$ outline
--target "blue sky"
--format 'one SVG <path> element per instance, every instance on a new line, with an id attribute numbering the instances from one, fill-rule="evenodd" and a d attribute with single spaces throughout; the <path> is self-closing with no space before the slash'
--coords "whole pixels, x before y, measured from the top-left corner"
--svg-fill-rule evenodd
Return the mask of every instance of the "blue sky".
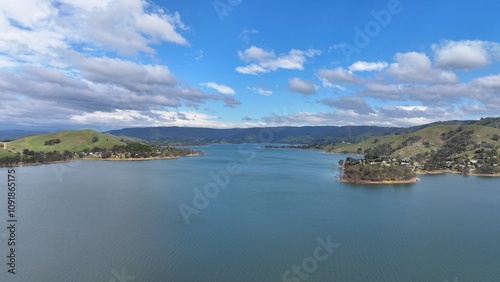
<path id="1" fill-rule="evenodd" d="M 500 115 L 500 26 L 498 1 L 417 1 L 413 0 L 341 1 L 306 1 L 302 0 L 274 1 L 223 0 L 211 1 L 68 0 L 54 1 L 23 0 L 0 3 L 0 129 L 64 129 L 91 128 L 102 131 L 126 127 L 161 126 L 195 126 L 220 128 L 295 125 L 358 125 L 409 126 L 441 120 L 468 119 Z"/>

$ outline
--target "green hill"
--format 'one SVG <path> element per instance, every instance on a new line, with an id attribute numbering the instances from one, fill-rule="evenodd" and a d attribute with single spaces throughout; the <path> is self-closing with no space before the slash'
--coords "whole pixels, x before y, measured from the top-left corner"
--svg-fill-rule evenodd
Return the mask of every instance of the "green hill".
<path id="1" fill-rule="evenodd" d="M 2 142 L 2 147 L 0 149 L 0 158 L 6 157 L 10 157 L 15 155 L 14 153 L 7 151 L 9 150 L 4 150 L 3 148 L 3 144 Z"/>
<path id="2" fill-rule="evenodd" d="M 85 149 L 91 149 L 95 147 L 110 149 L 115 145 L 126 145 L 124 142 L 120 141 L 118 137 L 110 134 L 103 134 L 92 130 L 86 129 L 87 130 L 64 131 L 53 133 L 27 136 L 7 143 L 7 151 L 14 153 L 21 152 L 25 149 L 36 151 L 48 152 L 49 151 L 58 151 L 62 152 L 66 150 L 73 152 L 82 151 Z"/>
<path id="3" fill-rule="evenodd" d="M 496 128 L 500 128 L 500 117 L 488 117 L 486 118 L 482 118 L 474 123 L 474 124 L 479 125 L 487 126 Z"/>
<path id="4" fill-rule="evenodd" d="M 372 149 L 380 145 L 389 144 L 395 151 L 391 154 L 394 156 L 401 155 L 399 156 L 409 157 L 429 151 L 441 148 L 446 141 L 443 136 L 458 129 L 461 125 L 433 125 L 417 131 L 405 134 L 398 134 L 369 138 L 362 142 L 354 144 L 338 144 L 332 148 L 326 148 L 334 152 L 343 152 L 356 153 L 363 152 L 367 149 Z M 500 140 L 493 140 L 495 136 L 500 136 L 500 129 L 491 126 L 473 125 L 462 125 L 461 127 L 464 131 L 473 130 L 472 139 L 474 143 L 479 144 L 482 142 L 492 145 L 494 147 L 500 147 Z M 465 153 L 471 155 L 474 151 L 472 148 Z"/>

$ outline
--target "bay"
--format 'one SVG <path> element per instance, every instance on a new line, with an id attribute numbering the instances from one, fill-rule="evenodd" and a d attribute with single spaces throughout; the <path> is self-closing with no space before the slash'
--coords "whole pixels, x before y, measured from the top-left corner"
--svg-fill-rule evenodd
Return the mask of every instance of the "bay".
<path id="1" fill-rule="evenodd" d="M 204 156 L 165 160 L 143 161 L 77 161 L 69 163 L 15 168 L 17 190 L 16 275 L 7 274 L 7 229 L 2 227 L 0 233 L 1 281 L 288 281 L 405 281 L 498 281 L 500 260 L 500 180 L 496 178 L 449 175 L 421 175 L 419 183 L 400 185 L 352 185 L 338 182 L 337 162 L 346 155 L 333 155 L 317 151 L 260 149 L 260 144 L 211 145 L 196 148 L 206 151 Z M 4 182 L 0 194 L 0 227 L 6 225 L 7 197 L 6 182 L 7 168 L 0 170 Z M 331 254 L 320 244 L 330 240 L 333 246 Z M 180 206 L 196 212 L 184 217 Z M 321 260 L 314 254 L 319 245 L 321 249 Z M 223 185 L 217 185 L 216 174 Z"/>

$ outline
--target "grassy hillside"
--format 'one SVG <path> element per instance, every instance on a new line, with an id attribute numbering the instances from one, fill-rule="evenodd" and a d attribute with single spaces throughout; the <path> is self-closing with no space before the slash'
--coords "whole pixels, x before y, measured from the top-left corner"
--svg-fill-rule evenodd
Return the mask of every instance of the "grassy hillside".
<path id="1" fill-rule="evenodd" d="M 390 144 L 392 148 L 397 148 L 401 146 L 401 149 L 395 151 L 393 154 L 395 156 L 399 155 L 407 157 L 414 156 L 420 153 L 424 153 L 431 150 L 436 150 L 442 146 L 445 142 L 442 138 L 442 134 L 445 134 L 453 130 L 457 130 L 460 125 L 435 125 L 407 134 L 390 135 L 379 137 L 373 137 L 359 143 L 353 144 L 337 144 L 332 150 L 336 152 L 345 152 L 356 153 L 360 147 L 363 151 L 369 148 L 373 148 L 381 144 Z M 495 146 L 500 146 L 500 141 L 491 140 L 494 135 L 500 135 L 500 129 L 489 126 L 473 125 L 463 125 L 463 131 L 474 130 L 473 139 L 476 143 L 486 142 Z M 473 151 L 468 151 L 467 154 L 473 154 Z"/>
<path id="2" fill-rule="evenodd" d="M 115 145 L 125 145 L 125 143 L 120 141 L 119 138 L 110 134 L 103 134 L 92 130 L 64 131 L 53 133 L 37 135 L 33 135 L 12 141 L 7 143 L 7 149 L 12 153 L 21 152 L 25 149 L 36 151 L 58 151 L 62 152 L 66 150 L 74 152 L 97 147 L 110 149 Z M 45 145 L 45 141 L 56 140 L 59 139 L 61 142 L 53 145 Z"/>
<path id="3" fill-rule="evenodd" d="M 2 145 L 0 148 L 0 158 L 4 157 L 8 157 L 16 155 L 14 153 L 7 151 L 9 150 L 4 150 L 3 148 L 3 143 L 1 143 Z"/>
<path id="4" fill-rule="evenodd" d="M 500 128 L 500 117 L 486 117 L 488 118 L 483 118 L 478 121 L 477 121 L 473 124 L 487 126 L 496 128 Z"/>

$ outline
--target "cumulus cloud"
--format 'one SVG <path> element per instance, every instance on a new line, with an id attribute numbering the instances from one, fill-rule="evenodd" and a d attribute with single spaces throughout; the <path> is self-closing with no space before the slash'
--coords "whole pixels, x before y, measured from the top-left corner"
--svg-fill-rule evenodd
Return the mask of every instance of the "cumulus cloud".
<path id="1" fill-rule="evenodd" d="M 368 96 L 384 100 L 406 100 L 419 101 L 425 104 L 432 105 L 444 105 L 458 102 L 468 97 L 472 98 L 477 91 L 485 92 L 485 89 L 475 89 L 470 83 L 452 84 L 387 84 L 373 83 L 367 85 L 365 89 L 360 92 L 362 96 Z"/>
<path id="2" fill-rule="evenodd" d="M 75 61 L 77 66 L 83 79 L 96 83 L 112 84 L 123 87 L 131 91 L 144 92 L 149 92 L 157 87 L 157 85 L 169 86 L 173 86 L 177 83 L 176 79 L 166 66 L 146 64 L 146 65 L 134 63 L 120 59 L 104 57 L 99 57 L 85 58 L 81 57 Z"/>
<path id="3" fill-rule="evenodd" d="M 82 11 L 74 2 L 66 10 L 71 11 L 73 17 L 77 20 L 82 20 L 80 24 L 76 24 L 76 28 L 81 29 L 83 35 L 98 45 L 110 46 L 122 54 L 134 54 L 139 51 L 149 53 L 154 53 L 154 50 L 149 45 L 162 42 L 169 42 L 177 44 L 186 45 L 188 42 L 178 31 L 187 29 L 182 21 L 178 12 L 168 14 L 162 9 L 153 4 L 144 1 L 136 0 L 127 1 L 123 0 L 117 1 L 109 1 L 105 8 Z"/>
<path id="4" fill-rule="evenodd" d="M 257 94 L 263 95 L 265 96 L 269 96 L 273 94 L 273 91 L 269 90 L 266 90 L 262 88 L 258 87 L 248 87 L 246 88 L 253 92 Z"/>
<path id="5" fill-rule="evenodd" d="M 333 112 L 299 112 L 291 114 L 276 114 L 263 117 L 262 120 L 268 124 L 276 126 L 283 125 L 293 125 L 297 126 L 312 125 L 335 125 L 339 126 L 362 125 L 385 126 L 414 126 L 452 118 L 464 113 L 452 110 L 448 110 L 444 108 L 436 108 L 432 109 L 423 107 L 401 106 L 386 106 L 379 109 L 368 112 L 358 112 L 351 110 L 340 110 Z"/>
<path id="6" fill-rule="evenodd" d="M 348 68 L 351 72 L 358 71 L 379 71 L 386 68 L 389 64 L 385 62 L 372 62 L 358 61 L 354 63 Z"/>
<path id="7" fill-rule="evenodd" d="M 320 50 L 310 49 L 305 51 L 294 49 L 290 50 L 288 54 L 284 54 L 276 55 L 274 50 L 268 51 L 258 47 L 252 46 L 244 51 L 238 51 L 238 55 L 241 60 L 249 64 L 245 66 L 236 67 L 236 71 L 245 74 L 256 75 L 273 71 L 280 69 L 299 70 L 303 70 L 303 65 L 307 62 L 307 57 L 311 58 L 320 54 Z"/>
<path id="8" fill-rule="evenodd" d="M 212 82 L 207 82 L 205 83 L 201 83 L 200 85 L 211 88 L 217 91 L 222 94 L 233 95 L 235 94 L 235 90 L 230 87 L 225 85 L 219 84 Z"/>
<path id="9" fill-rule="evenodd" d="M 296 78 L 289 79 L 288 83 L 289 87 L 289 91 L 299 93 L 306 95 L 316 94 L 316 85 L 310 81 L 306 81 L 296 77 Z"/>
<path id="10" fill-rule="evenodd" d="M 445 41 L 440 44 L 436 44 L 432 46 L 434 53 L 436 65 L 443 68 L 460 69 L 474 69 L 483 67 L 489 64 L 492 60 L 492 58 L 498 59 L 500 54 L 500 44 L 496 43 L 477 40 L 472 41 L 470 40 L 465 40 L 463 41 Z"/>
<path id="11" fill-rule="evenodd" d="M 220 98 L 224 101 L 224 105 L 225 107 L 229 107 L 234 108 L 236 106 L 241 104 L 241 102 L 232 96 L 230 96 L 224 95 L 224 96 Z"/>
<path id="12" fill-rule="evenodd" d="M 340 67 L 338 67 L 334 69 L 323 69 L 319 70 L 316 74 L 317 77 L 323 80 L 325 80 L 331 83 L 342 83 L 355 84 L 360 82 L 360 79 L 358 78 L 349 71 Z"/>
<path id="13" fill-rule="evenodd" d="M 94 70 L 96 74 L 101 74 L 107 78 L 93 76 L 85 73 L 91 69 L 84 66 L 85 71 L 76 70 L 68 73 L 58 69 L 37 67 L 23 67 L 18 73 L 0 71 L 0 93 L 8 94 L 9 99 L 4 101 L 1 108 L 0 120 L 16 120 L 19 124 L 36 125 L 50 117 L 51 123 L 58 124 L 67 124 L 70 116 L 100 112 L 114 112 L 118 110 L 132 110 L 140 112 L 168 107 L 196 107 L 208 101 L 221 101 L 225 107 L 234 107 L 242 103 L 231 95 L 219 94 L 205 94 L 200 89 L 187 86 L 179 86 L 167 69 L 160 66 L 153 66 L 123 62 L 109 61 L 109 63 L 126 66 L 118 71 L 125 77 L 116 76 L 98 68 Z M 89 58 L 89 63 L 80 63 L 93 66 L 94 58 Z M 80 72 L 85 78 L 78 76 Z"/>
<path id="14" fill-rule="evenodd" d="M 120 128 L 142 126 L 146 127 L 157 126 L 176 126 L 197 127 L 220 128 L 233 128 L 239 126 L 236 124 L 218 121 L 219 117 L 196 112 L 185 111 L 181 112 L 173 112 L 162 110 L 139 111 L 135 110 L 117 110 L 112 112 L 97 112 L 71 115 L 71 121 L 77 124 L 85 125 L 90 124 L 95 124 L 99 126 L 101 131 L 116 129 Z"/>
<path id="15" fill-rule="evenodd" d="M 255 47 L 256 46 L 251 46 L 251 47 L 247 49 L 244 51 L 238 51 L 238 55 L 241 60 L 245 62 L 257 61 L 258 62 L 264 62 L 273 58 L 276 57 L 274 51 L 267 51 L 261 48 Z"/>
<path id="16" fill-rule="evenodd" d="M 141 0 L 93 1 L 82 1 L 68 0 L 56 2 L 32 0 L 24 0 L 23 4 L 6 2 L 0 6 L 0 27 L 4 35 L 0 39 L 0 50 L 21 62 L 54 64 L 53 60 L 60 58 L 63 50 L 68 50 L 72 44 L 80 44 L 90 49 L 110 50 L 129 55 L 144 52 L 154 54 L 154 49 L 149 45 L 165 42 L 184 45 L 188 44 L 187 40 L 181 35 L 180 31 L 187 29 L 177 12 L 168 13 L 153 4 Z"/>
<path id="17" fill-rule="evenodd" d="M 496 74 L 498 75 L 493 75 L 477 78 L 472 81 L 472 84 L 487 91 L 492 92 L 496 91 L 500 92 L 500 74 Z"/>
<path id="18" fill-rule="evenodd" d="M 347 110 L 362 114 L 370 113 L 374 112 L 371 106 L 363 99 L 359 97 L 351 96 L 343 96 L 338 99 L 333 99 L 329 98 L 321 100 L 319 102 L 327 106 L 334 107 L 341 110 Z"/>
<path id="19" fill-rule="evenodd" d="M 403 82 L 432 83 L 456 83 L 458 80 L 457 76 L 452 72 L 441 70 L 433 66 L 430 59 L 426 54 L 414 52 L 407 53 L 397 53 L 395 57 L 395 63 L 391 63 L 385 73 L 394 78 L 398 81 Z"/>
<path id="20" fill-rule="evenodd" d="M 7 97 L 0 107 L 0 121 L 15 119 L 19 124 L 37 126 L 50 120 L 50 124 L 65 126 L 74 122 L 80 124 L 85 121 L 114 114 L 118 117 L 125 113 L 136 113 L 137 119 L 131 119 L 135 115 L 129 114 L 129 121 L 136 121 L 141 124 L 141 118 L 149 123 L 154 111 L 163 111 L 167 108 L 196 107 L 208 101 L 218 101 L 226 107 L 234 107 L 242 103 L 229 94 L 234 94 L 234 90 L 224 85 L 208 83 L 209 87 L 216 89 L 219 93 L 209 94 L 179 81 L 167 66 L 158 63 L 146 64 L 125 57 L 142 53 L 154 57 L 154 45 L 166 42 L 185 46 L 189 44 L 181 33 L 188 29 L 182 21 L 179 13 L 166 11 L 152 3 L 140 0 L 90 0 L 86 1 L 66 0 L 56 2 L 32 0 L 24 0 L 22 4 L 10 2 L 0 5 L 0 28 L 3 32 L 0 42 L 0 95 Z M 175 116 L 176 121 L 190 121 L 197 120 L 178 112 Z"/>

